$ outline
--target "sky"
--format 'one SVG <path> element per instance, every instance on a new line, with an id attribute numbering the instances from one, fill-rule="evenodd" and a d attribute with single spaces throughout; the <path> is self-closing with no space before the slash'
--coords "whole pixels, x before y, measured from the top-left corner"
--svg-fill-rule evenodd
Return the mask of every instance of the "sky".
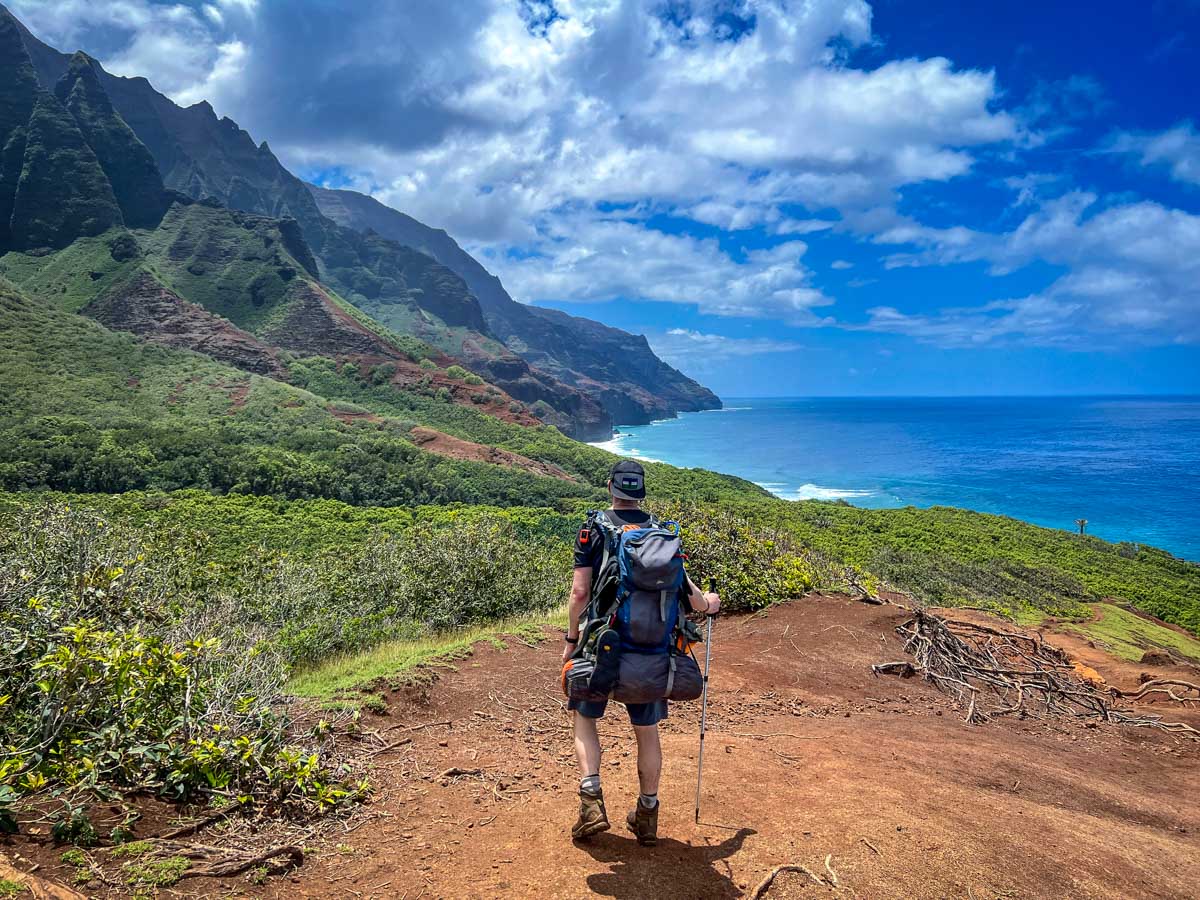
<path id="1" fill-rule="evenodd" d="M 326 185 L 360 190 L 449 233 L 500 277 L 514 299 L 565 310 L 645 334 L 662 357 L 725 396 L 1200 393 L 1200 2 L 1193 0 L 969 3 L 923 0 L 490 0 L 336 3 L 326 0 L 214 0 L 201 4 L 144 0 L 7 0 L 36 35 L 62 50 L 85 49 L 116 74 L 141 75 L 183 105 L 206 100 L 270 147 L 293 172 Z"/>

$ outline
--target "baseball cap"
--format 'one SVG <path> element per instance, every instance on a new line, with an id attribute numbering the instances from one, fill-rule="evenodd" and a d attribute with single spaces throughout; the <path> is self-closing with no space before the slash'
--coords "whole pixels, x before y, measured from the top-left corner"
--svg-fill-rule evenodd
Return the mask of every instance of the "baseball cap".
<path id="1" fill-rule="evenodd" d="M 623 459 L 614 464 L 610 472 L 612 494 L 620 499 L 635 500 L 644 499 L 646 495 L 645 486 L 645 473 L 641 464 L 631 459 Z"/>

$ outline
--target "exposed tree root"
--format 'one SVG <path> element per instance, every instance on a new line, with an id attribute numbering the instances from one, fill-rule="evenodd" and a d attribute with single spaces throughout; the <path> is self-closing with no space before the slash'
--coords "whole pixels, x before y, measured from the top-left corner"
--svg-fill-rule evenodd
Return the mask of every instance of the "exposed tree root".
<path id="1" fill-rule="evenodd" d="M 827 886 L 825 881 L 805 866 L 796 864 L 786 864 L 777 866 L 764 877 L 750 894 L 750 900 L 758 900 L 766 894 L 774 880 L 779 874 L 791 872 L 807 875 L 816 885 L 823 887 Z"/>
<path id="2" fill-rule="evenodd" d="M 1136 692 L 1126 692 L 1116 688 L 1110 688 L 1110 692 L 1115 696 L 1132 701 L 1143 699 L 1153 694 L 1164 694 L 1173 701 L 1185 704 L 1200 704 L 1200 685 L 1177 679 L 1152 679 L 1144 682 Z M 1172 689 L 1181 689 L 1178 694 Z"/>
<path id="3" fill-rule="evenodd" d="M 1165 723 L 1160 716 L 1140 714 L 1132 709 L 1115 706 L 1113 696 L 1079 679 L 1064 652 L 1044 642 L 1041 637 L 967 622 L 947 620 L 919 608 L 895 630 L 905 641 L 905 650 L 914 656 L 916 670 L 967 708 L 965 721 L 977 725 L 997 716 L 1035 717 L 1073 715 L 1138 727 L 1150 727 L 1200 738 L 1200 731 L 1184 723 Z M 909 674 L 902 663 L 885 663 L 871 667 L 876 674 Z M 1169 689 L 1166 683 L 1149 683 L 1129 699 L 1137 699 L 1158 688 Z M 1189 683 L 1176 682 L 1169 685 L 1196 688 Z"/>

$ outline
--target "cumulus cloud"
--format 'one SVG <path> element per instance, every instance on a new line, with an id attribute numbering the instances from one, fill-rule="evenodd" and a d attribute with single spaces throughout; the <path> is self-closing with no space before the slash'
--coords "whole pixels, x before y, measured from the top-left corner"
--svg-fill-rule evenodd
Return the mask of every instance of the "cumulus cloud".
<path id="1" fill-rule="evenodd" d="M 754 357 L 774 353 L 788 353 L 803 349 L 803 345 L 798 342 L 759 337 L 751 338 L 738 338 L 680 328 L 674 328 L 662 333 L 651 334 L 647 336 L 653 350 L 664 360 L 682 370 L 699 373 L 716 368 L 736 358 Z"/>
<path id="2" fill-rule="evenodd" d="M 996 274 L 1007 273 L 1038 259 L 1062 266 L 1068 271 L 1043 291 L 1026 297 L 926 314 L 907 314 L 888 306 L 869 310 L 868 330 L 897 332 L 948 346 L 978 346 L 1017 339 L 1029 343 L 1085 349 L 1122 343 L 1194 343 L 1200 340 L 1200 216 L 1146 201 L 1104 206 L 1095 194 L 1073 191 L 1039 207 L 1009 233 L 991 234 L 963 229 L 936 229 L 912 225 L 891 236 L 897 242 L 911 243 L 924 249 L 894 258 L 893 265 L 919 265 L 987 261 Z"/>
<path id="3" fill-rule="evenodd" d="M 1200 185 L 1200 135 L 1191 121 L 1185 121 L 1168 130 L 1157 133 L 1136 133 L 1124 132 L 1115 136 L 1111 142 L 1111 149 L 1116 152 L 1137 156 L 1141 165 L 1149 167 L 1164 166 L 1169 170 L 1171 177 L 1180 182 L 1193 185 Z"/>
<path id="4" fill-rule="evenodd" d="M 274 148 L 291 167 L 316 172 L 336 168 L 344 182 L 454 234 L 489 256 L 517 298 L 529 301 L 633 297 L 691 303 L 716 314 L 823 321 L 810 311 L 831 301 L 812 285 L 794 237 L 828 229 L 849 212 L 892 205 L 902 185 L 960 177 L 974 165 L 972 149 L 1012 140 L 1020 130 L 1013 116 L 994 108 L 998 92 L 992 72 L 957 69 L 945 58 L 895 60 L 869 70 L 848 65 L 846 52 L 871 41 L 871 7 L 863 0 L 700 0 L 667 5 L 655 0 L 463 0 L 453 3 L 335 5 L 318 0 L 277 3 L 217 0 L 194 6 L 125 0 L 103 5 L 70 0 L 50 6 L 18 0 L 34 27 L 67 47 L 103 34 L 101 60 L 121 74 L 141 73 L 185 104 L 204 97 Z M 783 248 L 776 254 L 726 252 L 718 242 L 664 234 L 649 223 L 659 213 L 732 232 L 760 229 Z"/>
<path id="5" fill-rule="evenodd" d="M 768 249 L 748 251 L 738 260 L 721 250 L 718 241 L 662 232 L 642 223 L 604 217 L 578 215 L 555 221 L 553 227 L 530 243 L 532 254 L 501 255 L 485 247 L 475 248 L 516 296 L 597 301 L 630 299 L 692 304 L 705 314 L 779 319 L 795 325 L 828 324 L 828 320 L 813 311 L 834 302 L 811 284 L 811 272 L 800 261 L 808 246 L 796 239 Z"/>
<path id="6" fill-rule="evenodd" d="M 1021 223 L 1006 233 L 944 222 L 936 227 L 899 210 L 906 187 L 970 176 L 982 154 L 1019 152 L 1077 128 L 1107 104 L 1099 84 L 1081 76 L 1035 86 L 1021 104 L 1006 111 L 994 72 L 959 68 L 944 57 L 896 59 L 871 68 L 856 66 L 854 50 L 874 42 L 866 0 L 691 0 L 459 0 L 453 3 L 332 4 L 322 1 L 207 0 L 193 4 L 127 0 L 12 0 L 13 9 L 40 35 L 66 50 L 82 46 L 119 74 L 142 74 L 183 104 L 204 98 L 273 147 L 291 168 L 316 173 L 336 170 L 337 180 L 453 233 L 502 277 L 512 294 L 524 302 L 638 299 L 695 305 L 701 312 L 814 326 L 832 324 L 835 309 L 804 262 L 805 237 L 834 229 L 876 244 L 889 268 L 983 261 L 998 275 L 1040 259 L 1064 268 L 1059 280 L 1032 296 L 934 313 L 879 306 L 858 327 L 899 332 L 948 344 L 989 344 L 1019 338 L 1058 344 L 1086 341 L 1089 332 L 1141 340 L 1196 340 L 1196 216 L 1155 203 L 1108 200 L 1055 183 L 1056 175 L 1035 172 L 1007 179 Z M 1118 133 L 1109 147 L 1151 166 L 1164 166 L 1181 182 L 1200 183 L 1200 135 L 1188 121 L 1159 134 Z M 740 250 L 742 237 L 770 249 Z M 684 225 L 664 231 L 664 218 Z"/>

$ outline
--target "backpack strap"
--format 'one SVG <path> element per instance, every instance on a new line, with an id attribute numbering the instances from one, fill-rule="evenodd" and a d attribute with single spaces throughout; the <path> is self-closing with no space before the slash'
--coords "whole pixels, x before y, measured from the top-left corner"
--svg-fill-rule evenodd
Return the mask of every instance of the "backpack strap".
<path id="1" fill-rule="evenodd" d="M 599 598 L 608 587 L 618 579 L 614 574 L 614 565 L 620 531 L 603 510 L 589 514 L 588 524 L 597 526 L 603 537 L 603 547 L 600 566 L 597 577 L 592 586 L 592 604 L 595 605 Z"/>

